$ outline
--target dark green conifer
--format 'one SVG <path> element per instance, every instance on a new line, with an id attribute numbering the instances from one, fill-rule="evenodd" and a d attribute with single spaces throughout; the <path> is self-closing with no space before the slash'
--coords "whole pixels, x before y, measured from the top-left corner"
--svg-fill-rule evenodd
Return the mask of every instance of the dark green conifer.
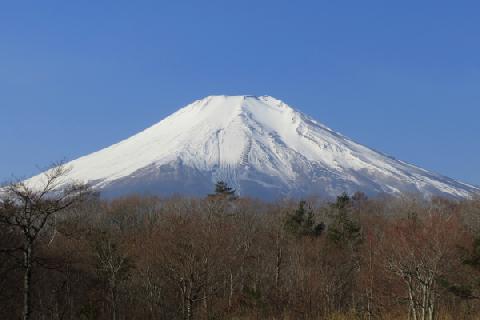
<path id="1" fill-rule="evenodd" d="M 230 187 L 229 187 L 227 183 L 221 180 L 216 182 L 215 187 L 215 193 L 208 196 L 209 198 L 224 199 L 232 200 L 237 199 L 236 192 L 236 190 Z"/>
<path id="2" fill-rule="evenodd" d="M 324 223 L 315 224 L 313 212 L 311 208 L 307 208 L 307 202 L 302 200 L 299 204 L 298 208 L 292 214 L 288 216 L 285 222 L 284 227 L 287 232 L 296 236 L 320 236 L 324 229 Z"/>
<path id="3" fill-rule="evenodd" d="M 361 239 L 361 226 L 352 218 L 351 214 L 353 206 L 352 200 L 345 192 L 342 195 L 338 196 L 336 202 L 330 205 L 330 216 L 332 220 L 328 227 L 328 238 L 335 243 L 339 245 L 345 245 L 356 246 Z"/>

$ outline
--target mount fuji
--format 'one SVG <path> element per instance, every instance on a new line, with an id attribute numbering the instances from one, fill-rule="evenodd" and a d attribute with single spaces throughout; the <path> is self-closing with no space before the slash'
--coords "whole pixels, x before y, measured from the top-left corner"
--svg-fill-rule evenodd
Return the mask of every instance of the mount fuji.
<path id="1" fill-rule="evenodd" d="M 387 156 L 355 142 L 296 110 L 281 101 L 269 96 L 209 96 L 188 105 L 149 128 L 129 138 L 111 146 L 68 163 L 72 169 L 67 178 L 90 183 L 94 189 L 109 197 L 132 193 L 167 195 L 176 194 L 205 195 L 211 192 L 216 181 L 223 180 L 236 189 L 239 194 L 267 199 L 316 195 L 324 197 L 332 197 L 344 192 L 350 193 L 361 191 L 371 195 L 383 194 L 420 193 L 427 197 L 437 195 L 458 198 L 469 198 L 480 192 L 479 188 L 433 173 Z M 28 179 L 32 183 L 38 183 L 41 175 Z"/>

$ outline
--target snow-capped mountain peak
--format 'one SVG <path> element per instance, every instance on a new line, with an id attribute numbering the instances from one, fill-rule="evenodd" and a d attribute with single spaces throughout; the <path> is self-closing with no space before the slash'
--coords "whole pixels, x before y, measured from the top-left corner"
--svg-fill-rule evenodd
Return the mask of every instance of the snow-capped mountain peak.
<path id="1" fill-rule="evenodd" d="M 282 101 L 269 96 L 244 96 L 210 96 L 194 102 L 179 110 L 153 126 L 119 143 L 71 162 L 72 170 L 70 178 L 90 183 L 96 188 L 107 194 L 118 194 L 130 192 L 158 193 L 162 194 L 183 193 L 202 195 L 211 192 L 214 181 L 225 180 L 242 194 L 268 198 L 314 194 L 325 196 L 335 196 L 342 192 L 363 191 L 370 194 L 384 193 L 421 192 L 427 195 L 435 194 L 456 197 L 469 197 L 480 189 L 396 160 L 356 143 L 290 107 Z M 35 182 L 37 176 L 30 181 Z"/>

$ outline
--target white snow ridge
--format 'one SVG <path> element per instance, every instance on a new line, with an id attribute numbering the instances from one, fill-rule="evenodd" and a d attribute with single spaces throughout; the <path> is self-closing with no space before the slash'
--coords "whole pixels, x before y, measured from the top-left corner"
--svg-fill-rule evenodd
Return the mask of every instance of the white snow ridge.
<path id="1" fill-rule="evenodd" d="M 362 191 L 370 195 L 385 193 L 390 194 L 420 192 L 426 196 L 439 195 L 457 198 L 469 198 L 480 189 L 391 158 L 358 144 L 290 107 L 281 101 L 269 96 L 208 96 L 183 108 L 151 127 L 117 144 L 70 162 L 72 169 L 70 178 L 88 183 L 107 196 L 136 193 L 167 195 L 172 194 L 205 195 L 212 191 L 214 182 L 221 179 L 236 188 L 239 194 L 269 199 L 315 195 L 332 197 L 344 192 Z M 34 183 L 39 180 L 37 175 L 29 180 Z"/>

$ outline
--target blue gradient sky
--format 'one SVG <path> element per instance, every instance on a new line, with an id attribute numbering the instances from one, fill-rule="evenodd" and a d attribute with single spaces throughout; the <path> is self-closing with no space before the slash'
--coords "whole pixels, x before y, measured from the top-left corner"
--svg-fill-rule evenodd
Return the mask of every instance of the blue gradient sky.
<path id="1" fill-rule="evenodd" d="M 480 1 L 261 1 L 45 1 L 2 1 L 0 7 L 0 181 L 13 176 L 25 177 L 38 172 L 37 166 L 44 167 L 54 160 L 65 158 L 70 160 L 119 141 L 157 122 L 180 107 L 196 99 L 213 94 L 234 94 L 273 95 L 359 142 L 398 158 L 464 181 L 480 185 Z"/>

